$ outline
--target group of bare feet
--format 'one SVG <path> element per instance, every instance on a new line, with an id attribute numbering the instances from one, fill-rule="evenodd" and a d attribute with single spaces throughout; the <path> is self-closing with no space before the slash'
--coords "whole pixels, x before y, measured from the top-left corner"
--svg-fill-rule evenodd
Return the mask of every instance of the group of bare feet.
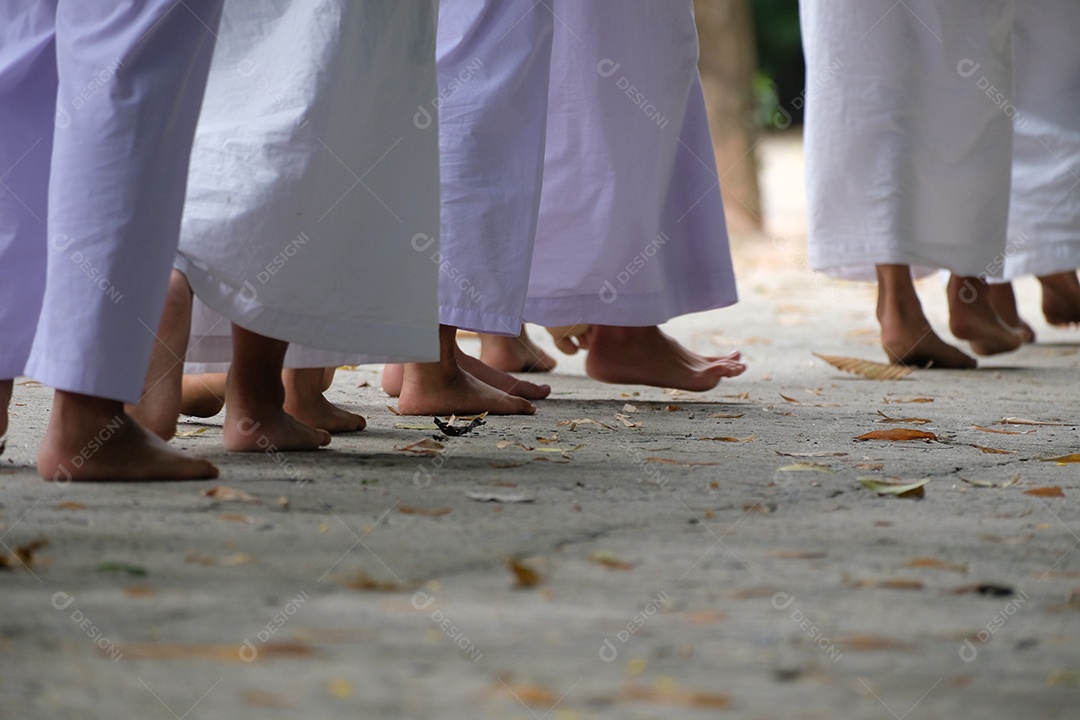
<path id="1" fill-rule="evenodd" d="M 216 478 L 215 466 L 170 445 L 180 414 L 207 418 L 225 409 L 224 447 L 236 452 L 275 452 L 313 450 L 330 444 L 332 434 L 361 431 L 365 418 L 330 403 L 324 394 L 333 381 L 334 368 L 282 370 L 287 344 L 234 326 L 233 371 L 228 375 L 184 375 L 184 356 L 190 331 L 192 295 L 184 275 L 175 273 L 141 402 L 137 406 L 58 390 L 38 460 L 39 474 L 56 482 Z M 475 359 L 458 348 L 456 327 L 440 326 L 440 361 L 386 366 L 381 380 L 385 392 L 398 399 L 399 412 L 410 415 L 533 414 L 536 402 L 550 395 L 551 386 L 520 379 L 510 373 L 553 371 L 557 363 L 522 331 L 517 337 L 481 335 L 481 356 Z M 557 348 L 569 354 L 585 350 L 587 375 L 605 383 L 632 384 L 705 391 L 746 371 L 738 353 L 712 358 L 691 352 L 655 327 L 574 326 L 550 329 Z M 960 369 L 976 367 L 976 360 L 938 337 L 924 314 L 908 266 L 878 265 L 879 292 L 877 309 L 883 348 L 892 363 Z M 979 278 L 953 276 L 947 288 L 951 333 L 968 342 L 976 356 L 1009 352 L 1034 339 L 1033 329 L 1019 315 L 1011 285 L 989 285 Z M 1041 277 L 1043 315 L 1051 325 L 1080 324 L 1080 281 L 1075 272 Z M 13 380 L 0 380 L 0 453 L 6 433 Z"/>
<path id="2" fill-rule="evenodd" d="M 917 295 L 909 265 L 879 265 L 877 316 L 880 324 L 882 346 L 890 361 L 895 364 L 946 369 L 970 369 L 978 366 L 975 358 L 948 344 L 937 335 L 926 318 Z M 952 275 L 947 286 L 950 331 L 957 338 L 968 342 L 974 355 L 987 356 L 1009 352 L 1035 340 L 1033 328 L 1020 317 L 1012 284 L 990 284 L 979 278 Z M 1042 290 L 1042 309 L 1047 323 L 1057 326 L 1067 326 L 1080 323 L 1080 281 L 1075 271 L 1038 277 Z"/>

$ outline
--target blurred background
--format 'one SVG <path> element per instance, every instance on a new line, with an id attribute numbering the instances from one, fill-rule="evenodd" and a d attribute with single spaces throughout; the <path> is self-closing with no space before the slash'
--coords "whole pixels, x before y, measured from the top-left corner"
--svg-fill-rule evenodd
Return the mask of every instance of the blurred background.
<path id="1" fill-rule="evenodd" d="M 700 67 L 708 106 L 719 173 L 729 224 L 733 232 L 742 233 L 763 230 L 764 207 L 761 187 L 763 141 L 772 146 L 798 143 L 801 135 L 805 67 L 802 54 L 797 0 L 694 0 L 701 45 Z"/>

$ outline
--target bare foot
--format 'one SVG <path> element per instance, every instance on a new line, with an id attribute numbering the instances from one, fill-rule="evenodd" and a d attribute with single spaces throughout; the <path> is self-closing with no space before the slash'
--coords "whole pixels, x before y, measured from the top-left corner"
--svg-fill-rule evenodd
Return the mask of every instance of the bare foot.
<path id="1" fill-rule="evenodd" d="M 145 427 L 165 440 L 171 439 L 176 433 L 178 418 L 181 412 L 184 359 L 190 334 L 193 294 L 185 275 L 173 269 L 170 279 L 163 313 L 155 341 L 141 399 L 137 405 L 125 407 L 127 413 Z"/>
<path id="2" fill-rule="evenodd" d="M 0 455 L 3 454 L 6 444 L 6 435 L 9 425 L 9 406 L 13 391 L 14 379 L 8 379 L 4 380 L 0 380 Z"/>
<path id="3" fill-rule="evenodd" d="M 969 342 L 973 351 L 978 355 L 992 355 L 1013 351 L 1022 346 L 1024 341 L 1022 334 L 1008 325 L 994 310 L 991 304 L 988 284 L 976 277 L 954 276 L 950 277 L 947 289 L 950 315 L 950 329 L 954 336 Z"/>
<path id="4" fill-rule="evenodd" d="M 1011 282 L 997 284 L 992 284 L 988 286 L 991 307 L 1008 326 L 1015 331 L 1020 333 L 1025 343 L 1032 343 L 1035 339 L 1035 333 L 1032 327 L 1019 316 L 1017 303 L 1013 287 Z"/>
<path id="5" fill-rule="evenodd" d="M 1045 319 L 1050 324 L 1056 326 L 1069 326 L 1080 323 L 1080 281 L 1075 271 L 1039 277 L 1043 295 L 1042 300 L 1042 307 Z"/>
<path id="6" fill-rule="evenodd" d="M 593 325 L 588 342 L 589 348 L 586 364 L 587 374 L 594 379 L 608 383 L 644 385 L 700 392 L 712 389 L 723 379 L 737 376 L 745 372 L 746 366 L 739 361 L 741 353 L 735 352 L 720 358 L 709 358 L 691 352 L 655 327 L 621 327 Z"/>
<path id="7" fill-rule="evenodd" d="M 211 479 L 217 477 L 218 471 L 212 464 L 173 447 L 129 417 L 120 402 L 61 391 L 57 391 L 47 431 L 38 454 L 38 472 L 45 479 L 65 483 L 74 481 L 117 482 Z"/>
<path id="8" fill-rule="evenodd" d="M 507 373 L 489 366 L 480 360 L 466 354 L 457 347 L 455 342 L 454 349 L 456 366 L 484 384 L 511 395 L 529 400 L 538 400 L 546 398 L 551 392 L 550 386 L 545 384 L 541 385 L 519 379 Z M 399 397 L 402 392 L 405 366 L 400 364 L 386 364 L 381 377 L 381 387 L 390 397 Z"/>
<path id="9" fill-rule="evenodd" d="M 546 328 L 551 335 L 557 348 L 565 354 L 574 355 L 580 350 L 588 350 L 588 338 L 591 327 L 589 324 L 575 324 L 577 325 L 552 327 Z"/>
<path id="10" fill-rule="evenodd" d="M 482 382 L 459 368 L 452 372 L 447 372 L 437 363 L 424 364 L 409 364 L 404 369 L 404 377 L 398 404 L 398 411 L 405 415 L 439 416 L 454 415 L 472 415 L 486 412 L 492 415 L 530 415 L 535 413 L 536 407 L 527 400 L 496 389 Z"/>
<path id="11" fill-rule="evenodd" d="M 283 372 L 282 378 L 285 389 L 284 411 L 301 422 L 312 427 L 321 429 L 333 434 L 362 431 L 366 426 L 366 421 L 362 416 L 345 410 L 329 402 L 322 393 L 328 388 L 325 384 L 326 368 L 311 368 L 307 369 L 288 369 Z"/>
<path id="12" fill-rule="evenodd" d="M 456 348 L 457 362 L 461 369 L 482 382 L 502 392 L 528 400 L 539 400 L 548 397 L 552 388 L 546 384 L 537 384 L 516 378 L 508 373 L 498 370 L 487 365 L 479 359 L 471 356 Z"/>
<path id="13" fill-rule="evenodd" d="M 977 365 L 975 359 L 943 341 L 933 330 L 924 314 L 914 286 L 909 265 L 878 265 L 876 268 L 879 282 L 877 308 L 877 315 L 881 328 L 881 343 L 891 363 L 919 367 L 931 367 L 943 369 L 974 369 Z"/>
<path id="14" fill-rule="evenodd" d="M 182 381 L 182 395 L 181 414 L 194 417 L 207 418 L 216 416 L 223 408 L 225 404 L 227 377 L 225 373 L 202 374 L 184 375 Z"/>
<path id="15" fill-rule="evenodd" d="M 481 346 L 480 360 L 488 366 L 504 372 L 550 372 L 556 367 L 557 362 L 532 341 L 523 325 L 518 338 L 480 334 Z"/>
<path id="16" fill-rule="evenodd" d="M 433 363 L 412 363 L 401 366 L 388 366 L 384 369 L 383 380 L 384 389 L 392 385 L 393 378 L 388 378 L 388 370 L 392 373 L 400 372 L 399 400 L 398 409 L 404 415 L 467 415 L 487 412 L 494 415 L 533 414 L 537 410 L 528 400 L 507 393 L 489 385 L 473 376 L 459 365 L 459 358 L 468 358 L 458 350 L 456 343 L 456 328 L 442 324 L 439 331 L 440 345 L 440 361 Z M 479 360 L 469 358 L 482 365 Z"/>
<path id="17" fill-rule="evenodd" d="M 330 433 L 301 423 L 284 411 L 285 390 L 282 380 L 282 367 L 288 343 L 251 332 L 234 323 L 232 328 L 233 342 L 233 363 L 226 389 L 226 413 L 224 425 L 224 445 L 227 450 L 239 452 L 279 452 L 313 450 L 331 443 Z"/>

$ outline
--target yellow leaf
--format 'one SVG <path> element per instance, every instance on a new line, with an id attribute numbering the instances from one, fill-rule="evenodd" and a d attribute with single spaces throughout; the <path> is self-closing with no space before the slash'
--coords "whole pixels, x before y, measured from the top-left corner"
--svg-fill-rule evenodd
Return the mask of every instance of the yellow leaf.
<path id="1" fill-rule="evenodd" d="M 815 463 L 797 463 L 779 468 L 777 472 L 814 472 L 833 473 L 833 469 L 826 465 Z"/>
<path id="2" fill-rule="evenodd" d="M 930 480 L 929 478 L 913 481 L 891 482 L 868 478 L 861 478 L 860 482 L 863 486 L 879 495 L 892 495 L 903 498 L 923 498 L 925 493 L 924 487 Z"/>
<path id="3" fill-rule="evenodd" d="M 1076 463 L 1080 463 L 1080 453 L 1073 453 L 1073 454 L 1057 457 L 1039 459 L 1044 462 L 1055 462 L 1059 465 L 1071 464 Z"/>
<path id="4" fill-rule="evenodd" d="M 341 699 L 349 698 L 353 693 L 353 686 L 349 681 L 341 678 L 336 678 L 328 681 L 328 691 L 335 697 Z"/>
<path id="5" fill-rule="evenodd" d="M 903 365 L 888 365 L 876 362 L 848 357 L 823 355 L 816 353 L 812 354 L 840 370 L 858 375 L 873 380 L 894 380 L 902 378 L 908 375 L 912 372 L 911 368 Z"/>
<path id="6" fill-rule="evenodd" d="M 520 560 L 516 558 L 510 558 L 507 563 L 509 568 L 515 577 L 515 582 L 514 587 L 521 588 L 528 588 L 537 586 L 542 582 L 542 578 L 537 571 Z"/>
<path id="7" fill-rule="evenodd" d="M 176 432 L 175 435 L 176 438 L 188 438 L 196 436 L 206 432 L 209 429 L 206 427 L 201 427 L 195 430 Z"/>
<path id="8" fill-rule="evenodd" d="M 976 445 L 973 445 L 973 447 L 985 453 L 990 454 L 997 454 L 1008 455 L 1015 454 L 1015 451 L 1004 450 L 993 448 Z"/>

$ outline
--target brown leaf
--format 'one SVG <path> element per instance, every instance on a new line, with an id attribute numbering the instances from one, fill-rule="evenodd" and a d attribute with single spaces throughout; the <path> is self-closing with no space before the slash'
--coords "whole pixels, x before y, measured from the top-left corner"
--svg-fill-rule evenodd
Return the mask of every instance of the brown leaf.
<path id="1" fill-rule="evenodd" d="M 833 457 L 843 457 L 849 454 L 845 452 L 796 452 L 792 453 L 776 451 L 776 454 L 780 456 L 798 458 L 810 458 Z"/>
<path id="2" fill-rule="evenodd" d="M 840 370 L 858 375 L 873 380 L 894 380 L 902 378 L 908 375 L 912 372 L 911 368 L 903 365 L 888 365 L 876 362 L 849 357 L 824 355 L 812 353 L 817 357 Z"/>
<path id="3" fill-rule="evenodd" d="M 741 400 L 750 400 L 750 393 L 747 391 L 745 391 L 736 395 L 725 395 L 719 396 L 725 398 L 729 398 Z"/>
<path id="4" fill-rule="evenodd" d="M 889 398 L 887 397 L 882 399 L 884 404 L 922 404 L 935 402 L 933 398 L 921 397 L 906 399 Z"/>
<path id="5" fill-rule="evenodd" d="M 387 408 L 391 413 L 397 416 L 401 415 L 400 411 L 396 408 L 388 405 Z"/>
<path id="6" fill-rule="evenodd" d="M 537 586 L 542 582 L 542 578 L 536 570 L 525 564 L 522 560 L 515 558 L 510 558 L 507 563 L 508 567 L 514 575 L 515 579 L 514 587 L 521 588 L 528 588 Z"/>
<path id="7" fill-rule="evenodd" d="M 236 502 L 259 503 L 259 499 L 241 490 L 225 486 L 218 486 L 202 491 L 202 495 L 225 502 Z"/>
<path id="8" fill-rule="evenodd" d="M 786 551 L 775 551 L 768 553 L 766 557 L 773 559 L 821 559 L 827 557 L 827 553 L 820 551 L 811 551 L 790 550 Z"/>
<path id="9" fill-rule="evenodd" d="M 1053 486 L 1051 487 L 1047 487 L 1035 488 L 1024 491 L 1024 494 L 1039 497 L 1066 497 L 1061 487 Z"/>
<path id="10" fill-rule="evenodd" d="M 681 406 L 670 404 L 664 407 L 667 412 L 675 412 L 680 411 L 683 409 Z"/>
<path id="11" fill-rule="evenodd" d="M 877 413 L 884 419 L 876 421 L 880 423 L 907 424 L 915 424 L 922 425 L 929 424 L 931 420 L 923 418 L 912 417 L 906 418 L 894 418 L 887 415 L 879 410 Z"/>
<path id="12" fill-rule="evenodd" d="M 635 684 L 631 684 L 622 691 L 621 696 L 622 701 L 637 702 L 647 702 L 685 707 L 708 708 L 716 710 L 725 710 L 732 708 L 732 701 L 729 695 L 682 690 L 677 688 L 662 688 L 654 689 Z"/>
<path id="13" fill-rule="evenodd" d="M 783 393 L 778 393 L 783 399 L 789 403 L 797 405 L 802 405 L 801 401 L 791 397 L 781 394 Z"/>
<path id="14" fill-rule="evenodd" d="M 569 431 L 575 431 L 578 425 L 584 425 L 588 424 L 595 425 L 610 430 L 615 430 L 614 427 L 590 418 L 579 418 L 579 419 L 559 421 L 558 426 L 568 426 Z"/>
<path id="15" fill-rule="evenodd" d="M 925 584 L 920 580 L 914 579 L 894 578 L 892 579 L 850 579 L 845 582 L 852 587 L 878 589 L 907 590 L 922 590 Z"/>
<path id="16" fill-rule="evenodd" d="M 982 426 L 974 425 L 972 429 L 988 433 L 1008 435 L 1029 434 L 1037 432 L 1036 430 L 1013 431 L 1009 430 L 996 429 Z"/>
<path id="17" fill-rule="evenodd" d="M 416 508 L 399 504 L 398 511 L 403 514 L 415 515 L 433 517 L 443 516 L 449 514 L 454 509 L 451 507 L 435 508 Z"/>
<path id="18" fill-rule="evenodd" d="M 615 417 L 624 424 L 623 425 L 629 428 L 639 428 L 643 427 L 643 424 L 639 422 L 635 422 L 627 416 L 622 414 L 616 414 Z"/>
<path id="19" fill-rule="evenodd" d="M 24 545 L 15 546 L 10 553 L 4 553 L 0 554 L 0 570 L 8 570 L 20 567 L 24 567 L 28 569 L 34 564 L 33 556 L 36 551 L 44 547 L 48 544 L 48 540 L 42 537 L 34 540 Z"/>
<path id="20" fill-rule="evenodd" d="M 133 598 L 142 598 L 155 596 L 157 593 L 157 588 L 147 585 L 134 585 L 125 587 L 123 591 L 126 596 Z"/>
<path id="21" fill-rule="evenodd" d="M 222 513 L 217 515 L 218 519 L 234 522 L 253 523 L 254 519 L 249 515 L 238 513 Z"/>
<path id="22" fill-rule="evenodd" d="M 602 551 L 597 551 L 589 554 L 589 560 L 610 570 L 616 570 L 627 571 L 633 569 L 634 565 L 619 558 L 611 553 Z"/>
<path id="23" fill-rule="evenodd" d="M 965 564 L 958 564 L 952 563 L 931 557 L 916 557 L 907 561 L 904 566 L 910 568 L 929 568 L 961 573 L 966 574 L 969 567 Z"/>
<path id="24" fill-rule="evenodd" d="M 436 456 L 442 453 L 445 448 L 443 444 L 427 437 L 426 439 L 416 442 L 401 448 L 397 448 L 397 451 L 415 455 L 426 456 Z"/>
<path id="25" fill-rule="evenodd" d="M 1065 423 L 1054 421 L 1041 421 L 1012 417 L 1006 417 L 999 421 L 999 424 L 1006 425 L 1023 425 L 1046 426 L 1064 426 Z"/>
<path id="26" fill-rule="evenodd" d="M 714 441 L 721 442 L 740 443 L 751 442 L 755 440 L 757 437 L 752 435 L 745 438 L 739 438 L 728 436 L 710 437 L 698 438 L 702 441 Z"/>
<path id="27" fill-rule="evenodd" d="M 836 638 L 836 644 L 844 650 L 853 652 L 864 651 L 899 650 L 907 651 L 912 649 L 913 645 L 881 636 L 861 633 L 855 633 Z"/>
<path id="28" fill-rule="evenodd" d="M 1059 465 L 1071 464 L 1076 463 L 1080 463 L 1080 453 L 1076 453 L 1058 457 L 1039 459 L 1044 462 L 1055 462 Z"/>
<path id="29" fill-rule="evenodd" d="M 503 686 L 517 701 L 529 707 L 539 707 L 550 711 L 560 700 L 559 695 L 547 688 L 535 684 L 519 683 L 508 683 L 502 679 Z"/>
<path id="30" fill-rule="evenodd" d="M 1008 455 L 1015 454 L 1015 451 L 1005 450 L 988 447 L 977 445 L 971 446 L 985 453 L 990 454 L 995 454 Z"/>
<path id="31" fill-rule="evenodd" d="M 719 413 L 713 413 L 706 416 L 707 418 L 730 419 L 738 419 L 744 417 L 745 413 L 734 414 L 726 413 Z"/>
<path id="32" fill-rule="evenodd" d="M 87 505 L 77 502 L 71 501 L 67 501 L 54 506 L 53 510 L 77 510 L 86 509 Z"/>
<path id="33" fill-rule="evenodd" d="M 186 645 L 171 643 L 135 643 L 119 647 L 120 653 L 125 659 L 150 660 L 202 660 L 222 662 L 241 662 L 252 659 L 248 655 L 242 656 L 238 644 L 218 645 L 202 644 Z M 296 642 L 263 643 L 257 647 L 258 655 L 254 658 L 259 660 L 273 658 L 302 658 L 315 657 L 314 649 L 308 645 Z"/>
<path id="34" fill-rule="evenodd" d="M 722 464 L 715 462 L 701 462 L 685 461 L 667 458 L 657 457 L 648 457 L 644 462 L 663 464 L 670 464 L 684 466 L 716 466 Z"/>
<path id="35" fill-rule="evenodd" d="M 860 482 L 863 486 L 879 495 L 893 495 L 899 498 L 908 499 L 922 499 L 925 495 L 925 487 L 929 482 L 929 478 L 915 481 L 902 480 L 898 481 L 884 481 L 873 478 L 861 478 Z"/>
<path id="36" fill-rule="evenodd" d="M 876 430 L 857 437 L 856 440 L 861 441 L 875 440 L 894 441 L 902 441 L 921 440 L 936 441 L 937 437 L 933 432 L 917 430 L 906 428 L 893 428 L 886 430 Z"/>
<path id="37" fill-rule="evenodd" d="M 400 586 L 392 582 L 384 582 L 378 581 L 372 578 L 364 571 L 360 570 L 353 579 L 342 583 L 346 587 L 360 591 L 381 592 L 394 592 L 400 590 Z"/>

